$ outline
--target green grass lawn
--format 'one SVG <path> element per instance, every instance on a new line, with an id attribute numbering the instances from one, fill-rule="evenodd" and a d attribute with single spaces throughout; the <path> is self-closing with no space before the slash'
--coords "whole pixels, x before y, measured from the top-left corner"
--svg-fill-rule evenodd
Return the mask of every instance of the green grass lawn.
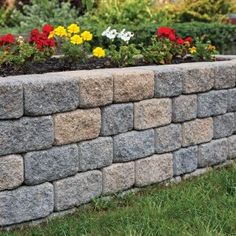
<path id="1" fill-rule="evenodd" d="M 25 236 L 29 235 L 40 236 L 48 236 L 52 235 L 59 236 L 71 235 L 75 236 L 82 235 L 125 235 L 134 236 L 141 235 L 186 236 L 194 235 L 199 236 L 207 236 L 236 235 L 236 166 L 229 168 L 215 171 L 193 180 L 183 182 L 178 185 L 173 185 L 167 188 L 155 186 L 147 188 L 142 191 L 135 194 L 129 194 L 125 196 L 115 197 L 111 200 L 96 200 L 92 203 L 79 209 L 72 215 L 54 219 L 44 224 L 34 227 L 3 234 L 1 235 L 16 235 Z"/>

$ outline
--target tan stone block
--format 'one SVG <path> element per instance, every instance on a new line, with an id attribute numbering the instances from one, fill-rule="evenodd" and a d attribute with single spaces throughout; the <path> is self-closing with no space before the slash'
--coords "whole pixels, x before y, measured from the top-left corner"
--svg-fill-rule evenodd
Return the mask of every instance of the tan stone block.
<path id="1" fill-rule="evenodd" d="M 80 90 L 80 106 L 83 107 L 94 107 L 103 106 L 112 103 L 113 99 L 113 78 L 111 74 L 99 73 L 88 73 L 90 74 L 86 74 L 80 78 L 79 82 Z"/>
<path id="2" fill-rule="evenodd" d="M 80 109 L 70 112 L 57 114 L 54 116 L 55 138 L 55 144 L 59 145 L 64 144 L 79 142 L 79 141 L 91 139 L 98 137 L 100 132 L 101 126 L 101 112 L 99 108 L 95 108 L 97 109 L 85 109 L 87 110 Z"/>
<path id="3" fill-rule="evenodd" d="M 211 118 L 207 118 L 203 119 L 196 119 L 196 120 L 184 123 L 183 122 L 182 128 L 182 132 L 183 132 L 182 136 L 182 140 L 183 140 L 182 146 L 186 147 L 192 145 L 208 142 L 213 138 L 213 119 Z"/>
<path id="4" fill-rule="evenodd" d="M 154 155 L 148 158 L 143 159 L 136 161 L 135 162 L 135 168 L 136 178 L 135 182 L 136 186 L 143 186 L 151 184 L 160 182 L 173 177 L 173 163 L 172 154 L 165 154 L 161 155 Z"/>
<path id="5" fill-rule="evenodd" d="M 147 100 L 139 102 L 134 104 L 134 127 L 141 130 L 160 126 L 168 124 L 171 122 L 172 112 L 172 106 L 171 99 L 149 99 L 151 100 Z"/>
<path id="6" fill-rule="evenodd" d="M 135 181 L 135 175 L 134 162 L 130 162 L 128 163 L 122 163 L 114 164 L 108 167 L 107 167 L 102 170 L 103 176 L 103 193 L 105 194 L 118 192 L 129 188 L 133 186 Z"/>
<path id="7" fill-rule="evenodd" d="M 120 102 L 137 101 L 149 98 L 152 98 L 154 95 L 154 73 L 150 71 L 132 70 L 120 70 L 113 73 L 114 85 L 114 101 L 116 102 Z"/>
<path id="8" fill-rule="evenodd" d="M 7 189 L 11 189 L 20 186 L 24 180 L 24 175 L 23 158 L 19 155 L 10 155 L 6 156 L 0 157 L 0 191 Z"/>

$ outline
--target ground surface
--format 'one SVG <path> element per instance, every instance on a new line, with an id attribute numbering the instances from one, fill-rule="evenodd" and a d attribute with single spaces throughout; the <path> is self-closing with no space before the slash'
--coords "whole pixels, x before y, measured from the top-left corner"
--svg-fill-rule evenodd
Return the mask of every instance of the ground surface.
<path id="1" fill-rule="evenodd" d="M 134 194 L 129 194 L 124 197 L 116 197 L 112 201 L 108 200 L 96 200 L 91 204 L 78 210 L 75 214 L 52 220 L 47 224 L 43 224 L 37 227 L 20 230 L 15 231 L 11 233 L 0 233 L 1 236 L 11 236 L 15 235 L 24 236 L 32 235 L 37 236 L 54 236 L 103 235 L 151 235 L 175 236 L 182 235 L 211 236 L 232 235 L 236 235 L 236 166 L 230 168 L 215 171 L 193 180 L 184 182 L 178 185 L 172 186 L 167 188 L 155 186 L 144 189 L 144 191 Z"/>

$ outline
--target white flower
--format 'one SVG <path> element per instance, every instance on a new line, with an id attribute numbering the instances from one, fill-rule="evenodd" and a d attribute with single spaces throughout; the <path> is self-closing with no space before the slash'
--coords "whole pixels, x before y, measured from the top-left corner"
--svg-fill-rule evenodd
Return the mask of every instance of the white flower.
<path id="1" fill-rule="evenodd" d="M 111 29 L 110 25 L 106 30 L 102 32 L 102 36 L 106 36 L 108 38 L 112 40 L 115 39 L 118 34 L 118 33 L 116 29 Z"/>
<path id="2" fill-rule="evenodd" d="M 128 31 L 127 30 L 127 33 L 125 29 L 122 29 L 122 31 L 118 33 L 116 29 L 111 29 L 110 25 L 106 30 L 102 32 L 102 36 L 105 36 L 110 39 L 113 40 L 117 37 L 118 38 L 119 38 L 125 42 L 128 43 L 130 40 L 134 35 L 132 32 Z"/>
<path id="3" fill-rule="evenodd" d="M 117 37 L 121 39 L 127 43 L 131 40 L 130 39 L 135 35 L 133 33 L 129 31 L 125 32 L 125 29 L 123 29 L 118 35 Z"/>

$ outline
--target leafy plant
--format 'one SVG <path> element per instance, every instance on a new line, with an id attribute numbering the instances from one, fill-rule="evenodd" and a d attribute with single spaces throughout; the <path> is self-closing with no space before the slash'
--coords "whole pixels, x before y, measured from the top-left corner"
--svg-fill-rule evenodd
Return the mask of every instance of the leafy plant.
<path id="1" fill-rule="evenodd" d="M 191 48 L 189 50 L 192 56 L 195 61 L 211 61 L 215 59 L 215 55 L 219 52 L 217 52 L 215 46 L 212 45 L 209 41 L 206 43 L 203 42 L 199 39 L 197 39 L 196 42 L 195 46 L 194 46 Z"/>
<path id="2" fill-rule="evenodd" d="M 114 44 L 109 47 L 109 51 L 108 55 L 111 57 L 111 61 L 116 65 L 119 67 L 123 67 L 131 65 L 135 65 L 136 61 L 135 56 L 139 55 L 140 54 L 140 50 L 138 50 L 134 44 L 123 45 L 119 47 L 118 47 Z"/>
<path id="3" fill-rule="evenodd" d="M 41 27 L 43 25 L 47 23 L 57 26 L 58 25 L 64 24 L 68 24 L 77 20 L 79 11 L 72 7 L 70 1 L 50 0 L 32 0 L 30 5 L 26 4 L 22 7 L 21 11 L 19 11 L 15 9 L 12 15 L 12 17 L 18 19 L 19 24 L 22 31 L 28 31 L 33 28 L 37 27 Z"/>

